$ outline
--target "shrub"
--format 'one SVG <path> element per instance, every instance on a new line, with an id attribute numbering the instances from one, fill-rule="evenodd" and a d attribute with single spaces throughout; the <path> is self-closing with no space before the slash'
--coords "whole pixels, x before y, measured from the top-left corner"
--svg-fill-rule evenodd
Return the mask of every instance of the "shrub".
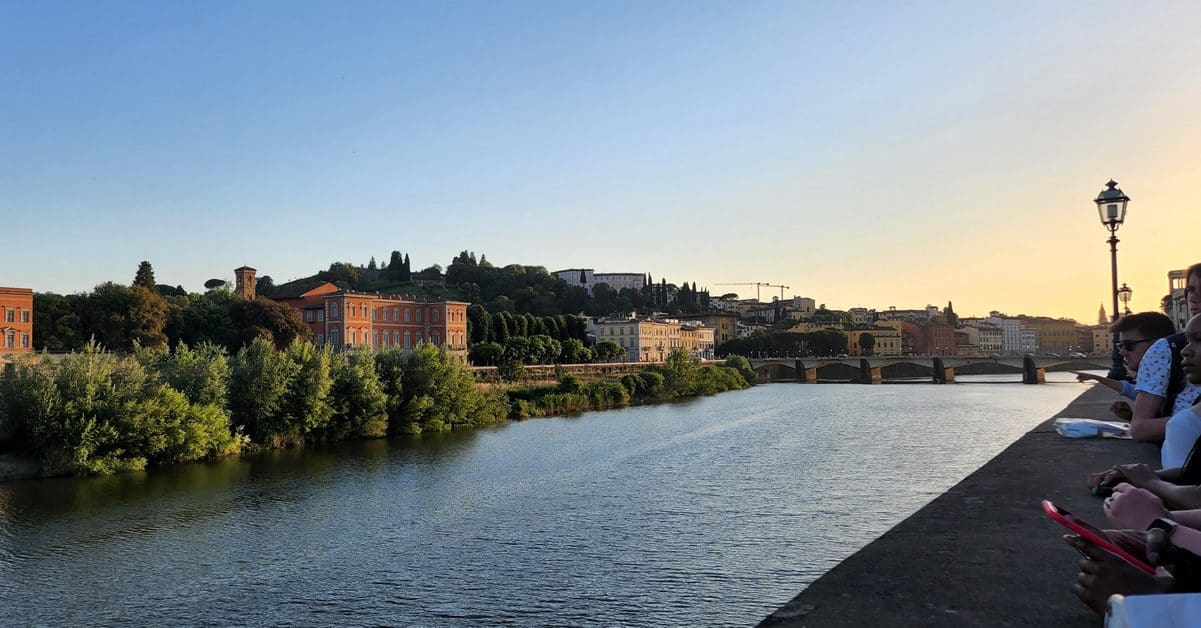
<path id="1" fill-rule="evenodd" d="M 331 392 L 331 403 L 333 415 L 326 430 L 327 437 L 334 439 L 357 437 L 381 437 L 386 435 L 388 426 L 387 399 L 377 373 L 374 354 L 365 349 L 334 355 L 331 366 L 333 381 Z"/>

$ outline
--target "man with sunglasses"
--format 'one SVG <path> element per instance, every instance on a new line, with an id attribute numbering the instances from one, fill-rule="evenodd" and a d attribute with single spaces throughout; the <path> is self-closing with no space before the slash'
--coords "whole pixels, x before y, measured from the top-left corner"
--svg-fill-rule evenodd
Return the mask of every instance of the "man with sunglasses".
<path id="1" fill-rule="evenodd" d="M 1144 360 L 1151 348 L 1160 346 L 1159 340 L 1175 334 L 1175 328 L 1170 318 L 1157 312 L 1145 312 L 1122 317 L 1114 324 L 1113 330 L 1119 332 L 1119 352 L 1128 371 L 1137 372 L 1137 383 L 1134 388 L 1136 393 L 1133 408 L 1129 408 L 1130 434 L 1136 441 L 1159 442 L 1163 440 L 1168 418 L 1172 414 L 1163 412 L 1171 366 L 1171 355 L 1161 356 L 1156 353 L 1154 357 Z M 1114 410 L 1120 416 L 1125 413 L 1119 407 Z"/>

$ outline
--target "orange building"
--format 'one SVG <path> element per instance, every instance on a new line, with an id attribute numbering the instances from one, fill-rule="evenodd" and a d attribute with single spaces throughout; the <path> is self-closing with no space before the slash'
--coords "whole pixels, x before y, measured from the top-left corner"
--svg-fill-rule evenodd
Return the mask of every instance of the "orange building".
<path id="1" fill-rule="evenodd" d="M 0 354 L 33 352 L 33 290 L 25 288 L 0 287 Z"/>
<path id="2" fill-rule="evenodd" d="M 312 281 L 281 285 L 270 298 L 295 308 L 312 331 L 318 346 L 329 345 L 338 349 L 366 346 L 376 350 L 386 348 L 412 349 L 421 342 L 427 341 L 465 359 L 467 346 L 466 302 L 443 300 L 426 301 L 404 296 L 344 291 L 331 282 Z"/>

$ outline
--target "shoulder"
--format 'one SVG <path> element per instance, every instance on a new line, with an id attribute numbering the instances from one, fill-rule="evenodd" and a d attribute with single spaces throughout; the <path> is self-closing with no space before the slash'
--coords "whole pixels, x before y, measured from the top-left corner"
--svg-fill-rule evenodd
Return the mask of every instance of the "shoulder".
<path id="1" fill-rule="evenodd" d="M 1137 379 L 1137 390 L 1164 397 L 1167 391 L 1171 371 L 1172 355 L 1171 349 L 1166 339 L 1159 339 L 1145 353 L 1139 363 Z"/>

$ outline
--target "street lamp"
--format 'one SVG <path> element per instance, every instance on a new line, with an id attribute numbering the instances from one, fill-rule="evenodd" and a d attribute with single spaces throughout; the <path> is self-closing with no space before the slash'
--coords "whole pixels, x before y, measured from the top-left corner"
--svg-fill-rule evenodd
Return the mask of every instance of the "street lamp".
<path id="1" fill-rule="evenodd" d="M 1108 229 L 1110 233 L 1109 241 L 1111 256 L 1111 264 L 1113 320 L 1117 321 L 1119 294 L 1117 268 L 1117 242 L 1116 232 L 1124 220 L 1129 199 L 1111 178 L 1106 185 L 1106 189 L 1101 191 L 1094 201 L 1097 206 L 1100 220 Z M 1113 379 L 1124 379 L 1126 372 L 1119 353 L 1118 333 L 1113 333 L 1113 363 L 1107 376 Z"/>
<path id="2" fill-rule="evenodd" d="M 1128 287 L 1124 282 L 1118 290 L 1119 298 L 1122 304 L 1124 315 L 1128 315 L 1131 313 L 1128 305 L 1131 299 L 1132 293 L 1132 289 Z"/>

